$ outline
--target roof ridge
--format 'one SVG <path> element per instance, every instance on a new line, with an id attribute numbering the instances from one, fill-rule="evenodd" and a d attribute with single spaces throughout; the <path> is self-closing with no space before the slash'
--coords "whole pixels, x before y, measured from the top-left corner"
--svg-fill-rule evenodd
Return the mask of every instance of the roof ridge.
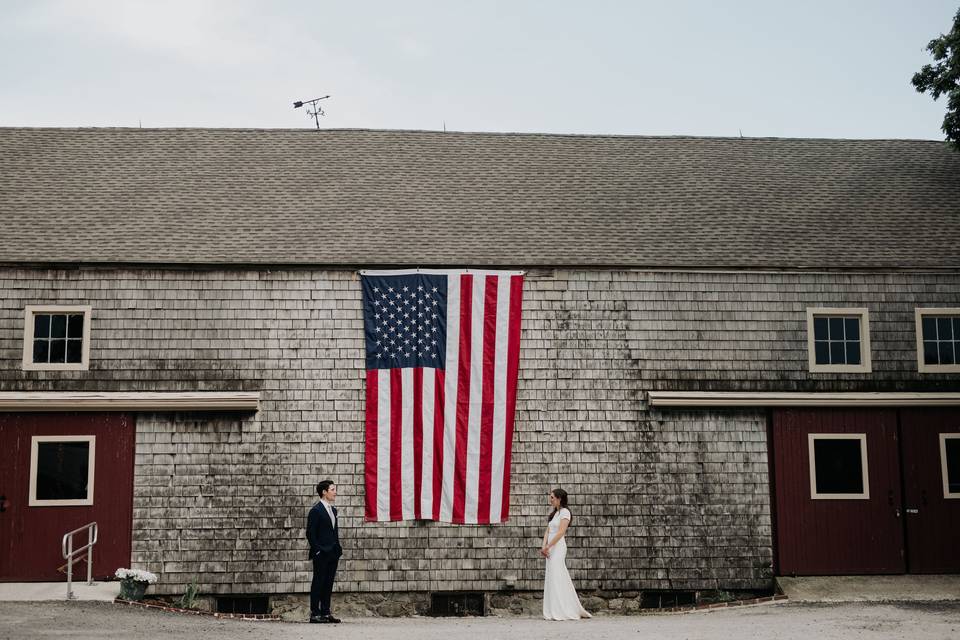
<path id="1" fill-rule="evenodd" d="M 298 132 L 314 134 L 318 133 L 366 133 L 456 135 L 504 137 L 584 138 L 595 139 L 691 140 L 750 141 L 772 141 L 795 142 L 815 141 L 822 142 L 919 142 L 941 144 L 947 144 L 944 140 L 909 138 L 849 138 L 758 136 L 703 136 L 683 134 L 662 135 L 644 134 L 531 132 L 515 131 L 476 131 L 413 129 L 385 129 L 354 127 L 313 129 L 309 128 L 275 127 L 131 127 L 116 126 L 62 127 L 0 126 L 0 131 L 81 131 L 130 132 L 280 132 L 291 133 Z"/>

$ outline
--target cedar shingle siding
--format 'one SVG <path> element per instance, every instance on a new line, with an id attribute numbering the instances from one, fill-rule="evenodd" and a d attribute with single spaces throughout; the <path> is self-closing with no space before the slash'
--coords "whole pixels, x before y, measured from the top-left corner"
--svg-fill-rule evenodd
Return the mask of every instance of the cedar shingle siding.
<path id="1" fill-rule="evenodd" d="M 257 415 L 155 414 L 137 416 L 133 565 L 161 572 L 160 592 L 179 593 L 195 575 L 206 592 L 305 592 L 310 584 L 302 528 L 316 479 L 326 475 L 338 480 L 345 553 L 337 588 L 347 591 L 496 590 L 513 574 L 520 590 L 542 587 L 542 564 L 536 551 L 544 523 L 546 490 L 560 484 L 571 492 L 574 521 L 570 567 L 580 588 L 757 588 L 769 585 L 772 541 L 765 410 L 652 411 L 645 406 L 645 390 L 772 390 L 805 391 L 956 390 L 958 374 L 917 374 L 914 307 L 959 305 L 960 273 L 836 273 L 686 272 L 585 269 L 534 269 L 526 282 L 514 453 L 511 519 L 507 525 L 486 527 L 410 523 L 363 523 L 363 361 L 359 280 L 352 270 L 299 268 L 171 269 L 117 267 L 61 269 L 7 267 L 0 270 L 0 390 L 259 390 L 263 401 Z M 25 304 L 92 304 L 91 370 L 82 372 L 23 371 L 20 364 Z M 865 306 L 871 311 L 872 374 L 812 374 L 807 371 L 805 308 L 809 306 Z M 18 250 L 5 241 L 8 260 Z"/>

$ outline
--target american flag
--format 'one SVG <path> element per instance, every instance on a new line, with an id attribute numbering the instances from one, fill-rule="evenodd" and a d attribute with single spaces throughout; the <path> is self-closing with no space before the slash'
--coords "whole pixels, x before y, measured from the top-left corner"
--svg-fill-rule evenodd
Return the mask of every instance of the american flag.
<path id="1" fill-rule="evenodd" d="M 362 271 L 366 356 L 365 516 L 370 521 L 419 519 L 481 524 L 505 522 L 509 514 L 510 464 L 518 365 L 523 274 L 519 272 L 461 270 L 427 271 Z"/>

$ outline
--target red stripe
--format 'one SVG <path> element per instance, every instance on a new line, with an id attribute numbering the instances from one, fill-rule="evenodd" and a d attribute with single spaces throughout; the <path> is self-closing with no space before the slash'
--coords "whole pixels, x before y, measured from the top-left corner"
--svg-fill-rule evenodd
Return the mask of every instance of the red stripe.
<path id="1" fill-rule="evenodd" d="M 390 509 L 390 520 L 402 520 L 402 477 L 401 473 L 402 433 L 401 421 L 402 417 L 402 386 L 401 369 L 390 369 L 391 397 L 390 422 Z"/>
<path id="2" fill-rule="evenodd" d="M 434 427 L 433 452 L 433 499 L 432 512 L 434 520 L 440 520 L 440 512 L 442 488 L 443 462 L 444 409 L 445 389 L 445 372 L 441 369 L 435 369 L 435 386 Z"/>
<path id="3" fill-rule="evenodd" d="M 378 442 L 377 438 L 378 380 L 378 369 L 371 369 L 367 371 L 366 398 L 366 426 L 365 449 L 365 477 L 366 499 L 365 519 L 374 522 L 377 518 L 377 452 Z"/>
<path id="4" fill-rule="evenodd" d="M 461 278 L 460 301 L 459 371 L 457 384 L 456 419 L 453 508 L 452 519 L 454 523 L 463 523 L 466 487 L 466 458 L 468 430 L 471 360 L 471 332 L 473 275 L 463 274 Z"/>
<path id="5" fill-rule="evenodd" d="M 490 520 L 490 503 L 492 467 L 492 447 L 493 431 L 495 360 L 498 276 L 486 276 L 483 329 L 483 360 L 480 431 L 478 502 L 477 521 L 482 524 L 488 524 Z"/>
<path id="6" fill-rule="evenodd" d="M 511 276 L 507 362 L 507 392 L 505 418 L 505 440 L 504 483 L 502 495 L 503 505 L 501 513 L 501 521 L 506 521 L 509 515 L 510 497 L 510 486 L 512 442 L 516 401 L 516 389 L 517 385 L 521 322 L 522 296 L 523 276 Z"/>
<path id="7" fill-rule="evenodd" d="M 423 368 L 418 367 L 413 369 L 413 434 L 414 494 L 414 519 L 421 519 L 421 495 L 423 467 L 423 417 L 422 413 L 423 387 Z"/>

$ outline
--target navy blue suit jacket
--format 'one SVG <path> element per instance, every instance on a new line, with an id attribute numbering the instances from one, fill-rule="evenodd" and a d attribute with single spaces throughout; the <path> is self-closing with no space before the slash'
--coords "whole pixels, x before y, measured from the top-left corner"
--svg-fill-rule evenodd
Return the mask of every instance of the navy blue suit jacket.
<path id="1" fill-rule="evenodd" d="M 311 509 L 308 515 L 307 521 L 306 536 L 310 546 L 309 559 L 326 556 L 341 557 L 342 549 L 339 541 L 338 528 L 331 520 L 322 502 L 317 502 Z M 332 510 L 337 521 L 339 520 L 336 508 L 331 506 Z"/>

